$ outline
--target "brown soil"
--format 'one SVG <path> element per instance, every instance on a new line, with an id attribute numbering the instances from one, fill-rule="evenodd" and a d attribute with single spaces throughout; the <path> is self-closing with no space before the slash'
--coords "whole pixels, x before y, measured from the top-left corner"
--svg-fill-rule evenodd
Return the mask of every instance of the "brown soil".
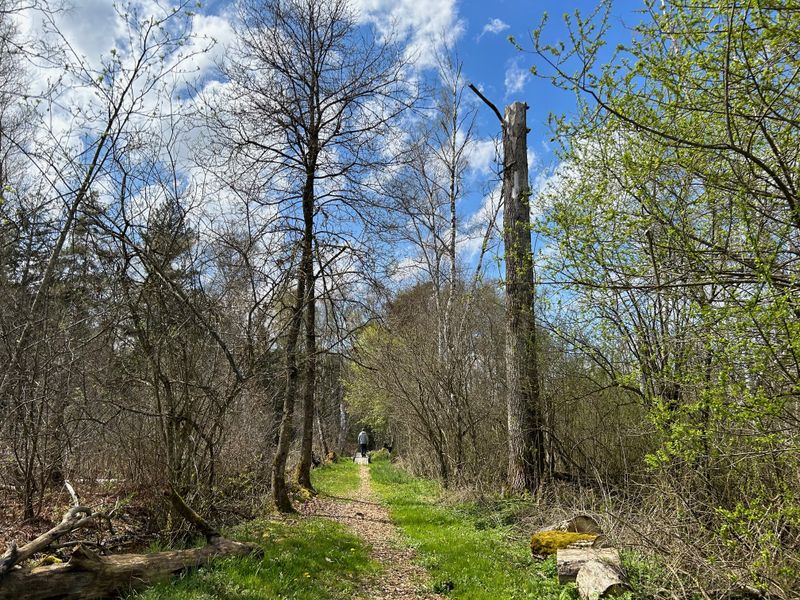
<path id="1" fill-rule="evenodd" d="M 371 488 L 369 466 L 360 465 L 360 488 L 352 497 L 344 498 L 318 496 L 306 503 L 301 510 L 304 515 L 325 517 L 343 523 L 371 546 L 371 557 L 384 565 L 384 572 L 370 586 L 364 593 L 364 598 L 387 600 L 440 600 L 441 596 L 423 590 L 429 578 L 425 569 L 414 563 L 414 552 L 402 543 L 399 532 L 390 520 L 386 507 L 378 502 Z"/>

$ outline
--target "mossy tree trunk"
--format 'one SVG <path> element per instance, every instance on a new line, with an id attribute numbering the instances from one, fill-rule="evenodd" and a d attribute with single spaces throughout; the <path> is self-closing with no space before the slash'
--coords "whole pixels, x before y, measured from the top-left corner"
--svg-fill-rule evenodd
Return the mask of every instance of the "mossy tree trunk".
<path id="1" fill-rule="evenodd" d="M 508 485 L 514 491 L 533 490 L 539 485 L 544 471 L 544 445 L 538 376 L 535 349 L 534 286 L 530 229 L 529 186 L 528 182 L 526 104 L 517 101 L 506 108 L 503 123 L 503 139 L 504 161 L 502 197 L 504 205 L 504 233 L 506 280 L 506 361 L 509 461 L 508 466 Z"/>
<path id="2" fill-rule="evenodd" d="M 283 409 L 278 442 L 273 461 L 272 472 L 272 496 L 276 509 L 282 512 L 294 512 L 289 496 L 286 478 L 286 464 L 289 450 L 293 436 L 294 405 L 298 387 L 299 371 L 297 363 L 297 344 L 302 323 L 303 307 L 305 296 L 305 281 L 303 264 L 312 257 L 306 255 L 304 247 L 298 279 L 295 301 L 286 342 L 286 382 L 283 403 Z"/>

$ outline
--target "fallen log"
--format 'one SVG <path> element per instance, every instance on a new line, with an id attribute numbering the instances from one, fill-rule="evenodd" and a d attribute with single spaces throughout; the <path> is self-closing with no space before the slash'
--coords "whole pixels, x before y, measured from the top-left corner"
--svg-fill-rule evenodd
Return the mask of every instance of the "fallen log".
<path id="1" fill-rule="evenodd" d="M 559 583 L 563 584 L 571 582 L 575 582 L 579 572 L 586 563 L 593 561 L 609 564 L 621 571 L 621 562 L 618 550 L 611 548 L 604 548 L 600 549 L 590 548 L 572 549 L 568 548 L 557 550 L 557 570 Z"/>
<path id="2" fill-rule="evenodd" d="M 212 542 L 216 538 L 220 537 L 219 532 L 214 528 L 197 513 L 192 508 L 188 506 L 180 494 L 178 494 L 174 488 L 171 487 L 164 492 L 165 497 L 170 501 L 176 512 L 203 534 L 208 542 Z"/>
<path id="3" fill-rule="evenodd" d="M 164 492 L 176 511 L 205 536 L 208 543 L 200 548 L 145 554 L 126 554 L 111 556 L 101 556 L 89 548 L 87 543 L 79 543 L 68 563 L 20 568 L 15 566 L 37 553 L 51 547 L 64 535 L 96 522 L 97 517 L 109 518 L 101 513 L 93 513 L 87 507 L 75 506 L 68 511 L 57 526 L 20 548 L 13 544 L 0 559 L 0 600 L 91 600 L 105 598 L 118 593 L 132 591 L 163 581 L 184 570 L 208 564 L 212 559 L 263 554 L 259 545 L 237 542 L 220 537 L 219 532 L 187 505 L 183 499 L 173 488 Z M 64 548 L 73 544 L 68 543 L 58 545 Z"/>
<path id="4" fill-rule="evenodd" d="M 603 533 L 602 529 L 594 518 L 588 515 L 576 515 L 564 523 L 564 530 L 568 532 L 572 532 L 599 535 Z"/>
<path id="5" fill-rule="evenodd" d="M 579 594 L 583 600 L 595 600 L 622 596 L 629 588 L 623 579 L 623 575 L 620 567 L 598 560 L 590 560 L 583 565 L 578 572 L 576 582 Z"/>
<path id="6" fill-rule="evenodd" d="M 60 523 L 51 529 L 20 548 L 13 542 L 8 549 L 0 558 L 0 582 L 3 577 L 14 565 L 22 562 L 36 553 L 44 550 L 63 536 L 90 523 L 94 522 L 90 509 L 79 506 L 74 506 L 65 513 Z"/>
<path id="7" fill-rule="evenodd" d="M 217 537 L 210 543 L 200 548 L 144 554 L 101 556 L 82 545 L 77 547 L 69 563 L 15 570 L 6 574 L 0 582 L 0 600 L 98 600 L 123 592 L 132 591 L 163 581 L 184 570 L 202 566 L 217 558 L 260 555 L 261 550 L 257 545 L 237 542 Z"/>

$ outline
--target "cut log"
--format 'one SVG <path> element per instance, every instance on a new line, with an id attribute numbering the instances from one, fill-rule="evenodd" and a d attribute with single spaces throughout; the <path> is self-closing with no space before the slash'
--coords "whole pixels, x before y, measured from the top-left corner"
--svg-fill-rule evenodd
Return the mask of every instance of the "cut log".
<path id="1" fill-rule="evenodd" d="M 603 534 L 603 530 L 594 518 L 588 515 L 582 514 L 553 523 L 541 528 L 538 532 L 547 531 L 562 531 L 576 533 L 581 533 L 599 535 Z"/>
<path id="2" fill-rule="evenodd" d="M 559 549 L 557 552 L 557 568 L 559 583 L 563 584 L 575 581 L 581 568 L 587 563 L 591 561 L 596 561 L 605 563 L 617 568 L 621 571 L 621 562 L 618 550 L 611 548 L 596 549 L 592 548 L 582 548 L 580 549 Z"/>
<path id="3" fill-rule="evenodd" d="M 576 582 L 579 594 L 583 600 L 596 600 L 621 596 L 629 589 L 623 578 L 621 568 L 606 562 L 595 560 L 590 560 L 581 567 L 577 575 Z"/>
<path id="4" fill-rule="evenodd" d="M 118 593 L 139 589 L 168 579 L 175 574 L 187 569 L 205 565 L 215 558 L 259 555 L 262 551 L 257 545 L 236 542 L 223 538 L 215 538 L 213 542 L 200 548 L 147 554 L 133 554 L 102 557 L 83 546 L 79 546 L 68 563 L 15 570 L 7 573 L 0 583 L 0 600 L 98 600 Z"/>
<path id="5" fill-rule="evenodd" d="M 572 532 L 599 535 L 603 533 L 602 529 L 594 518 L 588 515 L 578 515 L 566 521 L 565 531 Z"/>

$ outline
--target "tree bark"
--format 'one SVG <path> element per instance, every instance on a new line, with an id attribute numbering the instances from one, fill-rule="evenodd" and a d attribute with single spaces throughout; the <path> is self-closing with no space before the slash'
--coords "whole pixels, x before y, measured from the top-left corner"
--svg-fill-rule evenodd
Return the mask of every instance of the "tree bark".
<path id="1" fill-rule="evenodd" d="M 314 263 L 313 259 L 314 225 L 314 171 L 307 174 L 303 202 L 304 228 L 304 255 L 308 253 L 308 260 L 304 262 L 305 289 L 306 293 L 305 308 L 305 365 L 303 395 L 303 416 L 300 460 L 297 469 L 297 483 L 303 488 L 315 493 L 311 480 L 313 437 L 313 424 L 315 408 L 316 370 L 316 304 Z"/>
<path id="2" fill-rule="evenodd" d="M 288 492 L 288 488 L 286 480 L 286 464 L 293 433 L 294 404 L 298 386 L 297 345 L 302 322 L 303 304 L 305 297 L 305 279 L 302 265 L 306 260 L 310 260 L 310 256 L 306 256 L 304 247 L 296 293 L 296 297 L 286 343 L 286 365 L 287 375 L 284 398 L 283 412 L 280 427 L 278 443 L 273 461 L 272 474 L 272 496 L 276 509 L 282 512 L 294 512 Z"/>
<path id="3" fill-rule="evenodd" d="M 237 542 L 217 537 L 213 542 L 200 548 L 147 554 L 132 554 L 102 557 L 79 545 L 68 563 L 17 570 L 5 575 L 0 586 L 0 600 L 92 600 L 106 598 L 120 592 L 126 592 L 167 580 L 173 575 L 186 569 L 202 566 L 216 558 L 258 554 L 262 551 L 256 545 Z"/>
<path id="4" fill-rule="evenodd" d="M 329 453 L 330 449 L 323 424 L 322 413 L 322 407 L 317 405 L 317 410 L 315 411 L 315 415 L 317 427 L 317 432 L 322 453 L 322 459 L 325 460 Z"/>
<path id="5" fill-rule="evenodd" d="M 529 185 L 528 187 L 526 104 L 517 101 L 506 108 L 503 129 L 504 168 L 503 173 L 502 198 L 504 205 L 504 230 L 506 285 L 506 358 L 509 460 L 508 467 L 508 485 L 514 491 L 533 490 L 539 485 L 544 471 L 544 446 L 539 387 L 535 349 L 534 288 L 530 231 Z"/>
<path id="6" fill-rule="evenodd" d="M 337 400 L 338 416 L 338 423 L 339 427 L 336 450 L 339 455 L 344 455 L 347 442 L 347 436 L 349 428 L 349 416 L 344 401 L 344 395 L 339 391 Z"/>

